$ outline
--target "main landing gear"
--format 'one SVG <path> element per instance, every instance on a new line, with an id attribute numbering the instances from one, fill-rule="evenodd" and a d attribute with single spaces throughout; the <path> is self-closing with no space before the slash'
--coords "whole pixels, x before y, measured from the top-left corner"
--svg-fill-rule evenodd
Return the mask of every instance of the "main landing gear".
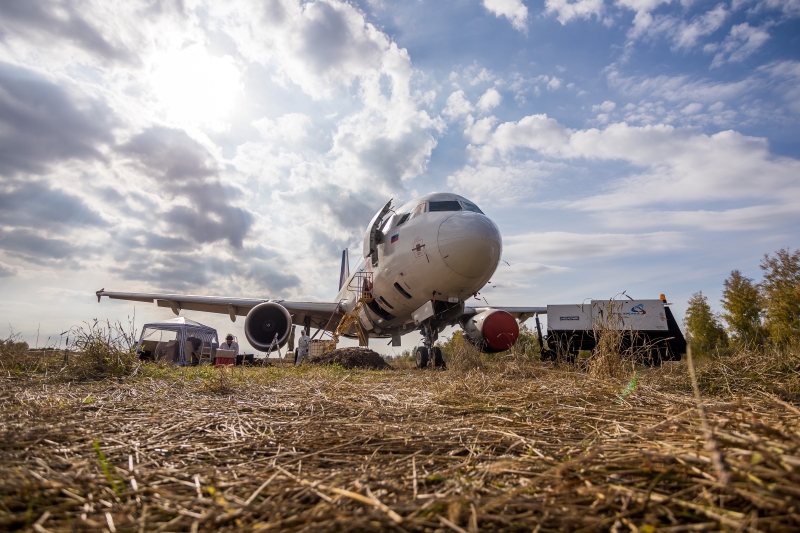
<path id="1" fill-rule="evenodd" d="M 438 336 L 438 332 L 436 328 L 432 327 L 430 323 L 427 322 L 422 325 L 421 332 L 423 336 L 423 346 L 417 347 L 415 356 L 417 368 L 423 369 L 428 368 L 432 361 L 434 368 L 445 370 L 446 366 L 443 358 L 441 349 L 433 345 Z"/>

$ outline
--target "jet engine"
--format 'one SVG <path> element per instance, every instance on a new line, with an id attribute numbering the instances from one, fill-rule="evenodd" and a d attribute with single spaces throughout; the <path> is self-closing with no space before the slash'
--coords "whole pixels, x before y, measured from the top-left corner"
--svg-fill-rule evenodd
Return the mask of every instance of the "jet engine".
<path id="1" fill-rule="evenodd" d="M 468 341 L 486 353 L 495 353 L 510 349 L 517 339 L 519 334 L 519 326 L 513 316 L 507 312 L 501 310 L 489 309 L 467 319 L 461 326 Z"/>
<path id="2" fill-rule="evenodd" d="M 271 302 L 264 302 L 252 308 L 246 316 L 244 327 L 245 335 L 251 346 L 261 351 L 268 351 L 277 335 L 277 346 L 283 346 L 287 341 L 291 331 L 292 323 L 291 316 L 285 307 L 277 303 Z"/>

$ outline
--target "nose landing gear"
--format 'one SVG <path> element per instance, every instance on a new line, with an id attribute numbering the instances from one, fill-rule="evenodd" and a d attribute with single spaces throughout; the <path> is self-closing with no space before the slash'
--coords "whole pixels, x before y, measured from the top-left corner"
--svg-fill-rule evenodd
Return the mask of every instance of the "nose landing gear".
<path id="1" fill-rule="evenodd" d="M 431 362 L 435 368 L 445 370 L 446 366 L 443 358 L 441 349 L 433 344 L 438 337 L 438 332 L 437 328 L 433 327 L 429 321 L 422 324 L 421 331 L 423 338 L 422 342 L 423 346 L 417 347 L 415 355 L 417 368 L 423 369 L 428 368 Z"/>

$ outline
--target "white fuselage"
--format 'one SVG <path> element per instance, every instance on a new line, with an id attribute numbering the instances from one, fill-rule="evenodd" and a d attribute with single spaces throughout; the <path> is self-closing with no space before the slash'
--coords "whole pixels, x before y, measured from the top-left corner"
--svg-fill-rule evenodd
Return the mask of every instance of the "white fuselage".
<path id="1" fill-rule="evenodd" d="M 412 313 L 430 301 L 459 305 L 482 288 L 495 272 L 502 252 L 502 243 L 500 233 L 496 225 L 469 201 L 457 195 L 440 193 L 424 196 L 407 203 L 381 223 L 381 238 L 377 248 L 377 266 L 373 267 L 371 257 L 361 258 L 338 294 L 343 310 L 349 312 L 355 307 L 360 296 L 354 282 L 362 272 L 372 272 L 372 303 L 364 305 L 358 316 L 363 327 L 372 336 L 393 336 L 416 329 Z M 451 209 L 458 205 L 463 207 L 458 210 Z"/>

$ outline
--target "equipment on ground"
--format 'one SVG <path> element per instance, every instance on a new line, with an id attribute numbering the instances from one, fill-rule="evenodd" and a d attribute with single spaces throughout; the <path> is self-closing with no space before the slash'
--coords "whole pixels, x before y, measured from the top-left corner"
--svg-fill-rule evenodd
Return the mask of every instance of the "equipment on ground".
<path id="1" fill-rule="evenodd" d="M 214 356 L 219 345 L 217 331 L 213 328 L 184 317 L 178 317 L 171 319 L 145 324 L 136 347 L 136 351 L 141 360 L 146 360 L 170 363 L 182 366 L 191 365 L 197 365 L 203 362 L 209 362 Z"/>
<path id="2" fill-rule="evenodd" d="M 543 359 L 565 358 L 573 361 L 582 350 L 595 350 L 603 336 L 609 337 L 620 352 L 629 354 L 644 363 L 657 366 L 666 361 L 678 361 L 686 351 L 686 341 L 665 299 L 651 300 L 593 300 L 588 303 L 568 305 L 547 305 L 548 321 L 546 347 L 542 352 Z"/>

